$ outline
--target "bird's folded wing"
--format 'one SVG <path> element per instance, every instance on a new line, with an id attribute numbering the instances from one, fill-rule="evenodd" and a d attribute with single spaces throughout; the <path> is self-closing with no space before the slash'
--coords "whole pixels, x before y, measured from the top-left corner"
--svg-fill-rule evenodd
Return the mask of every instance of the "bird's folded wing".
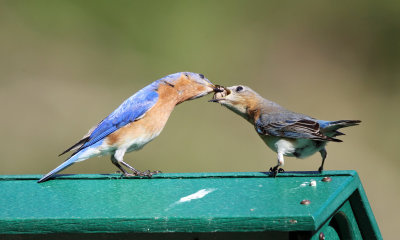
<path id="1" fill-rule="evenodd" d="M 126 100 L 113 112 L 103 120 L 95 127 L 91 129 L 87 135 L 77 143 L 68 149 L 64 151 L 61 155 L 72 150 L 76 150 L 75 154 L 82 149 L 90 146 L 101 140 L 118 129 L 143 117 L 148 110 L 154 106 L 158 99 L 158 93 L 152 88 L 144 88 Z"/>
<path id="2" fill-rule="evenodd" d="M 258 133 L 263 135 L 267 135 L 280 137 L 293 138 L 297 139 L 299 138 L 316 140 L 325 141 L 335 141 L 335 139 L 326 136 L 320 131 L 320 127 L 318 122 L 311 118 L 305 118 L 293 117 L 285 115 L 281 117 L 277 116 L 261 117 L 257 121 L 255 126 Z"/>

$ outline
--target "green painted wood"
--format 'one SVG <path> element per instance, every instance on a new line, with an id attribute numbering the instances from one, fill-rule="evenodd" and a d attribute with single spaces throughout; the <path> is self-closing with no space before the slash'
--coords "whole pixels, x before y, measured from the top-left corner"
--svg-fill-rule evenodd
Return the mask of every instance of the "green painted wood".
<path id="1" fill-rule="evenodd" d="M 207 239 L 218 240 L 249 240 L 253 239 L 272 240 L 301 240 L 297 237 L 291 238 L 287 232 L 216 232 L 210 233 L 84 233 L 86 234 L 78 233 L 71 233 L 39 234 L 33 235 L 28 234 L 8 235 L 0 235 L 0 240 L 55 240 L 53 239 L 62 240 L 129 240 L 194 240 L 203 240 Z"/>
<path id="2" fill-rule="evenodd" d="M 360 185 L 354 193 L 350 198 L 351 205 L 357 222 L 361 232 L 363 239 L 382 239 L 378 225 L 376 221 L 364 190 L 360 182 Z"/>
<path id="3" fill-rule="evenodd" d="M 339 235 L 342 239 L 362 239 L 358 224 L 355 217 L 349 201 L 346 201 L 340 209 L 335 215 L 333 219 L 331 220 L 333 221 L 331 225 L 336 225 L 334 226 L 338 229 Z"/>
<path id="4" fill-rule="evenodd" d="M 323 232 L 325 239 L 333 240 L 337 240 L 344 239 L 350 240 L 352 239 L 344 238 L 340 238 L 338 234 L 334 228 L 332 226 L 328 225 L 322 232 Z M 320 240 L 322 238 L 318 235 L 314 238 L 312 239 L 318 240 L 316 239 Z"/>
<path id="5" fill-rule="evenodd" d="M 92 233 L 151 233 L 252 232 L 275 231 L 279 232 L 300 231 L 316 231 L 325 223 L 354 192 L 358 191 L 361 185 L 356 171 L 327 171 L 322 174 L 311 172 L 284 173 L 275 179 L 264 173 L 196 173 L 158 174 L 151 179 L 143 178 L 122 178 L 117 174 L 93 175 L 68 175 L 40 184 L 36 183 L 40 176 L 36 175 L 12 176 L 0 176 L 0 234 Z M 381 236 L 371 210 L 368 216 L 372 218 L 370 225 L 376 225 L 370 232 Z M 324 176 L 331 176 L 332 182 L 321 181 Z M 312 204 L 306 205 L 299 204 L 304 199 L 310 200 Z M 368 205 L 365 209 L 370 209 L 366 198 L 361 202 Z M 316 180 L 316 186 L 309 186 L 312 180 Z"/>
<path id="6" fill-rule="evenodd" d="M 311 239 L 314 240 L 320 239 L 321 235 L 325 236 L 325 239 L 344 239 L 353 240 L 362 239 L 362 237 L 352 209 L 348 199 L 333 216 L 333 217 L 326 221 L 326 223 L 317 231 L 316 231 Z"/>

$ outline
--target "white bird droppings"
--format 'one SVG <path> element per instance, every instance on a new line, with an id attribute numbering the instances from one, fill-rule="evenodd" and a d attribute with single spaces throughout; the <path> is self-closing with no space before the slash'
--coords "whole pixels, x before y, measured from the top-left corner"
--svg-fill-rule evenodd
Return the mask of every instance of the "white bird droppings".
<path id="1" fill-rule="evenodd" d="M 310 186 L 315 187 L 316 187 L 317 184 L 315 180 L 311 180 L 310 182 Z"/>
<path id="2" fill-rule="evenodd" d="M 212 189 L 202 189 L 198 191 L 197 192 L 187 196 L 180 198 L 181 199 L 177 202 L 179 203 L 188 202 L 195 199 L 199 199 L 202 198 L 208 194 L 216 190 L 217 189 L 210 188 Z"/>
<path id="3" fill-rule="evenodd" d="M 216 190 L 218 190 L 214 188 L 209 188 L 211 189 L 202 189 L 194 193 L 187 196 L 181 198 L 177 201 L 169 205 L 169 207 L 165 209 L 165 211 L 169 211 L 172 208 L 180 204 L 187 202 L 189 202 L 195 199 L 200 199 L 204 197 L 208 194 Z"/>

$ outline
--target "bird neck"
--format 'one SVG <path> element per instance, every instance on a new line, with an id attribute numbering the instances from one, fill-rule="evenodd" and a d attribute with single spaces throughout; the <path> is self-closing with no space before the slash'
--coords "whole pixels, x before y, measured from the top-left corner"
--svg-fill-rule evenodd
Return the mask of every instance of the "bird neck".
<path id="1" fill-rule="evenodd" d="M 242 114 L 242 118 L 243 117 L 249 122 L 252 124 L 256 123 L 255 122 L 259 117 L 261 113 L 261 110 L 263 106 L 263 102 L 261 98 L 257 97 L 255 97 L 248 100 L 245 105 L 246 106 L 245 113 L 246 114 Z"/>
<path id="2" fill-rule="evenodd" d="M 260 97 L 252 101 L 252 103 L 248 104 L 248 106 L 246 110 L 247 112 L 247 119 L 250 123 L 254 124 L 259 118 L 261 114 L 267 114 L 272 113 L 278 111 L 283 111 L 281 110 L 285 109 L 276 103 Z"/>
<path id="3" fill-rule="evenodd" d="M 182 101 L 181 97 L 177 90 L 174 87 L 167 84 L 160 84 L 160 86 L 158 88 L 157 92 L 159 96 L 159 101 L 162 101 L 164 106 L 167 108 L 172 108 L 173 110 L 173 107 Z"/>
<path id="4" fill-rule="evenodd" d="M 257 106 L 259 105 L 253 105 L 255 106 L 250 106 L 246 109 L 247 115 L 246 113 L 245 119 L 251 123 L 252 124 L 254 124 L 259 117 L 261 113 L 260 107 Z"/>

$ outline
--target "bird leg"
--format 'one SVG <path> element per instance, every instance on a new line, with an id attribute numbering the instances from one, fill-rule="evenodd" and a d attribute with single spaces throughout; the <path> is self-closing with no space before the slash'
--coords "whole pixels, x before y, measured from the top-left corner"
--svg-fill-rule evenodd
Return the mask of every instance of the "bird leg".
<path id="1" fill-rule="evenodd" d="M 278 152 L 278 164 L 272 168 L 272 166 L 269 171 L 271 172 L 273 177 L 276 177 L 278 173 L 280 173 L 284 172 L 284 169 L 279 167 L 284 165 L 284 161 L 283 154 Z"/>
<path id="2" fill-rule="evenodd" d="M 124 176 L 134 176 L 134 175 L 127 172 L 118 162 L 118 160 L 113 156 L 115 155 L 111 155 L 111 162 L 120 169 Z"/>
<path id="3" fill-rule="evenodd" d="M 111 159 L 112 163 L 120 169 L 125 177 L 140 176 L 151 177 L 156 174 L 161 173 L 161 171 L 149 171 L 151 170 L 144 171 L 142 172 L 134 168 L 125 162 L 123 160 L 123 154 L 126 152 L 119 151 L 117 150 L 115 154 L 111 155 Z M 121 164 L 130 169 L 133 173 L 130 173 L 123 168 L 120 164 Z"/>
<path id="4" fill-rule="evenodd" d="M 275 166 L 272 168 L 272 166 L 269 170 L 272 174 L 273 177 L 276 177 L 278 173 L 282 173 L 286 171 L 282 168 L 279 168 L 279 165 L 277 165 Z"/>
<path id="5" fill-rule="evenodd" d="M 324 164 L 327 154 L 327 152 L 325 148 L 321 149 L 323 150 L 320 150 L 321 158 L 322 156 L 322 161 L 321 165 L 318 170 L 321 174 L 322 173 Z"/>
<path id="6" fill-rule="evenodd" d="M 123 161 L 119 162 L 121 163 L 126 167 L 133 171 L 134 176 L 140 176 L 149 177 L 149 178 L 156 174 L 161 173 L 161 171 L 152 171 L 148 170 L 144 171 L 143 172 L 136 169 L 131 166 L 125 162 Z"/>

